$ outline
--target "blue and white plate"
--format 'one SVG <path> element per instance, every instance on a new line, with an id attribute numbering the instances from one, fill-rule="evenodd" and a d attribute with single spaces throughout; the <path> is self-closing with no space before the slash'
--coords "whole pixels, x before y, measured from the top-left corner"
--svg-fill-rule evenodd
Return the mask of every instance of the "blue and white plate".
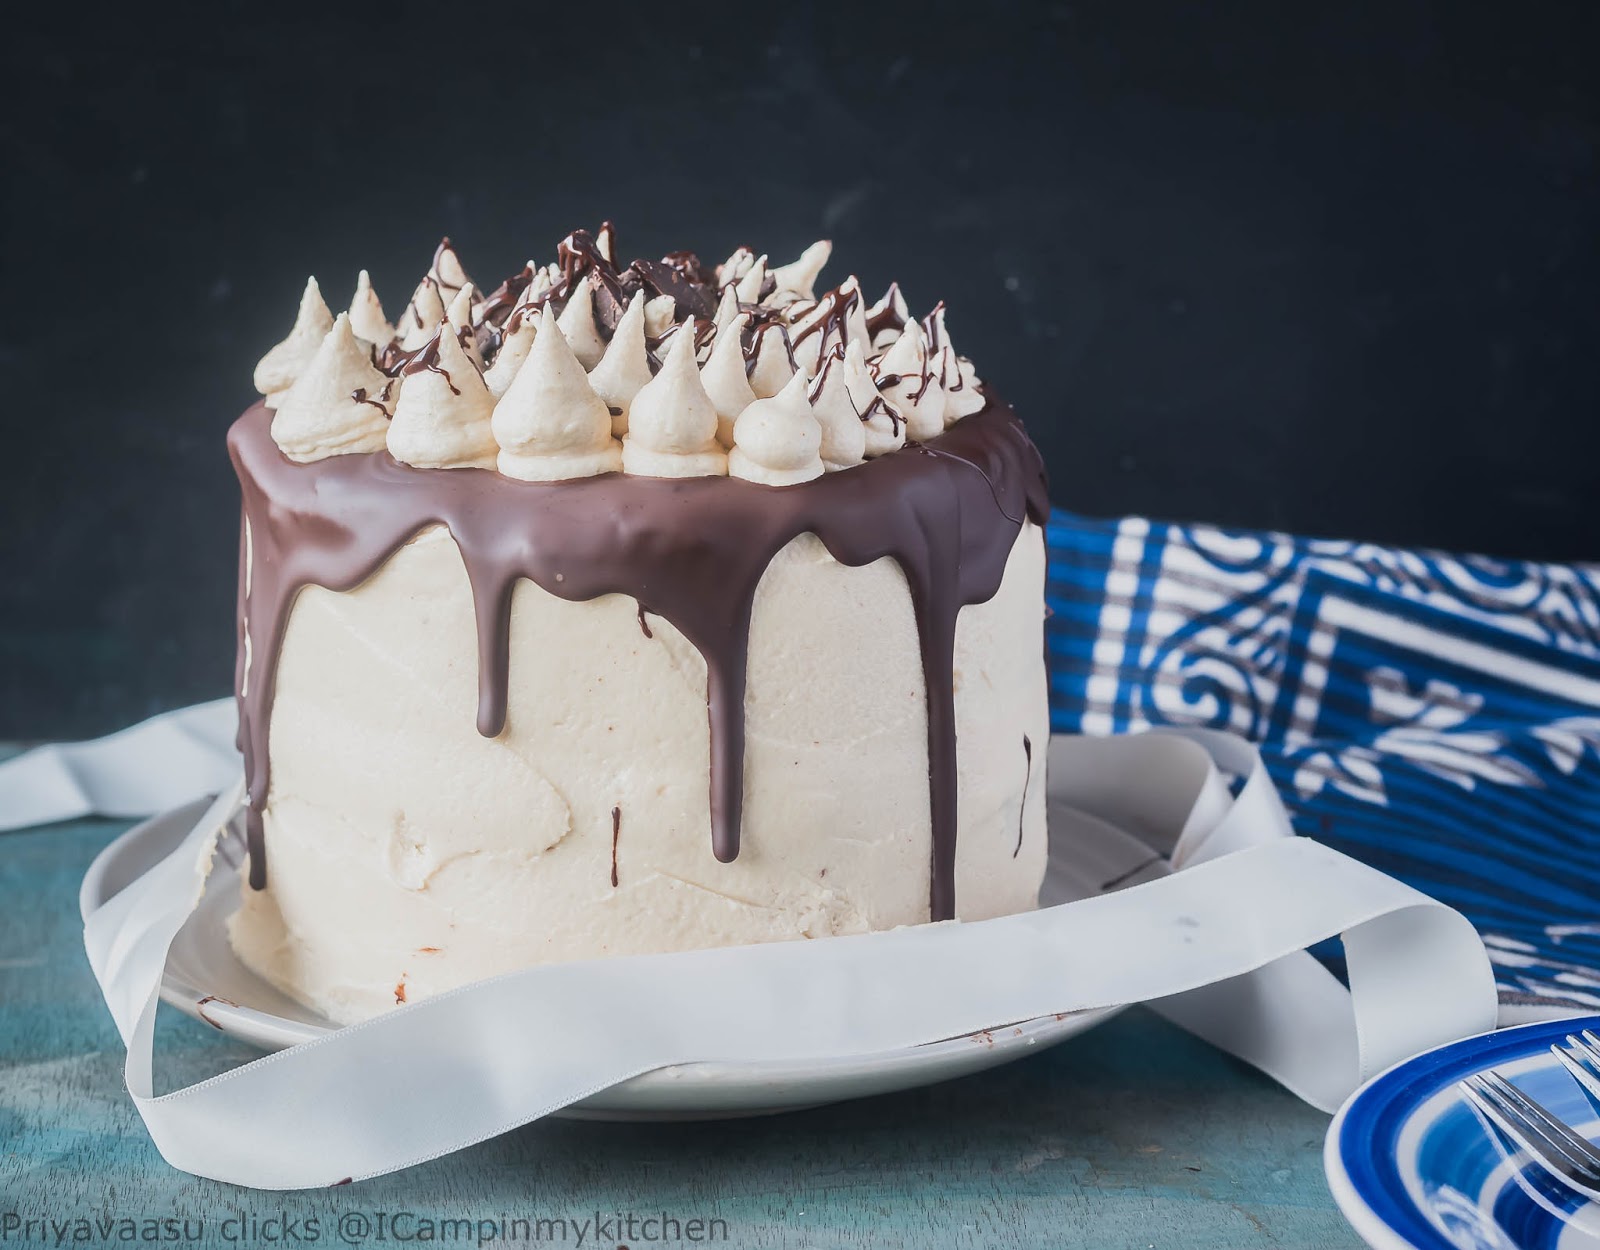
<path id="1" fill-rule="evenodd" d="M 1550 1045 L 1583 1028 L 1600 1030 L 1600 1016 L 1540 1022 L 1461 1041 L 1418 1056 L 1378 1076 L 1357 1091 L 1334 1118 L 1326 1140 L 1324 1160 L 1330 1188 L 1342 1212 L 1368 1244 L 1380 1250 L 1538 1250 L 1600 1247 L 1600 1204 L 1590 1204 L 1554 1180 L 1489 1126 L 1457 1090 L 1457 1081 L 1490 1066 L 1592 1140 L 1600 1137 L 1600 1118 L 1581 1090 L 1549 1052 Z"/>

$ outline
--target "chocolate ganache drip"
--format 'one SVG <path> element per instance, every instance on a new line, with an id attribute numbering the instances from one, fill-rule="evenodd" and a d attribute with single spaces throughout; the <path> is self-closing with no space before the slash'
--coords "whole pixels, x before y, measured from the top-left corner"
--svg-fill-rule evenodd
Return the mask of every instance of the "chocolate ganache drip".
<path id="1" fill-rule="evenodd" d="M 856 568 L 888 556 L 904 571 L 916 616 L 926 691 L 932 854 L 930 917 L 954 917 L 957 774 L 953 665 L 958 611 L 994 596 L 1023 522 L 1044 523 L 1048 508 L 1041 458 L 1010 409 L 991 397 L 985 408 L 934 437 L 840 472 L 781 489 L 726 476 L 662 479 L 612 474 L 554 483 L 519 481 L 483 469 L 414 469 L 383 451 L 295 463 L 270 438 L 271 410 L 257 403 L 233 425 L 227 442 L 242 486 L 246 533 L 241 537 L 240 656 L 235 676 L 248 787 L 252 887 L 267 884 L 261 818 L 270 790 L 268 735 L 280 645 L 298 590 L 311 584 L 342 592 L 362 583 L 415 534 L 436 523 L 448 528 L 461 551 L 475 604 L 479 654 L 478 730 L 492 738 L 506 728 L 511 594 L 522 577 L 571 602 L 619 592 L 676 626 L 705 659 L 711 752 L 710 811 L 713 852 L 724 863 L 738 855 L 743 791 L 745 673 L 749 626 L 757 585 L 772 558 L 796 536 L 815 533 L 837 561 Z M 676 294 L 697 275 L 669 262 L 633 270 L 648 288 Z M 580 243 L 592 270 L 604 259 Z"/>

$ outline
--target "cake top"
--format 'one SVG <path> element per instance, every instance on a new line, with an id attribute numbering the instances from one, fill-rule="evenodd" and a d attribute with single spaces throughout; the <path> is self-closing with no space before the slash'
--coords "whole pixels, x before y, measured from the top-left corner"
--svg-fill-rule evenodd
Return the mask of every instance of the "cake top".
<path id="1" fill-rule="evenodd" d="M 274 412 L 270 434 L 284 455 L 298 462 L 387 449 L 396 461 L 419 468 L 484 468 L 527 481 L 561 481 L 614 472 L 661 478 L 730 475 L 779 487 L 804 482 L 936 436 L 987 403 L 973 366 L 951 348 L 942 302 L 918 320 L 896 284 L 869 306 L 854 275 L 819 295 L 815 288 L 832 246 L 819 240 L 789 264 L 775 267 L 743 246 L 713 269 L 689 251 L 618 265 L 615 230 L 608 221 L 596 232 L 576 230 L 559 243 L 555 262 L 527 265 L 487 293 L 470 279 L 449 239 L 445 240 L 394 326 L 363 270 L 347 312 L 331 313 L 314 278 L 308 281 L 292 330 L 257 364 L 254 383 Z"/>

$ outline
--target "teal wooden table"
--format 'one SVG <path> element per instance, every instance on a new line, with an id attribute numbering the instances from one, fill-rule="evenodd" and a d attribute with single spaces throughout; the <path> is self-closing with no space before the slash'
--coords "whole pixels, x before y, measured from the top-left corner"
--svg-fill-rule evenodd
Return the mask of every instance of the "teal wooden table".
<path id="1" fill-rule="evenodd" d="M 121 1244 L 126 1231 L 187 1245 L 401 1244 L 434 1233 L 434 1244 L 487 1245 L 530 1230 L 524 1244 L 593 1247 L 718 1244 L 740 1247 L 879 1247 L 889 1250 L 970 1247 L 1220 1248 L 1357 1246 L 1329 1198 L 1319 1163 L 1326 1119 L 1245 1067 L 1137 1009 L 1053 1050 L 988 1073 L 921 1090 L 764 1119 L 667 1126 L 544 1121 L 402 1174 L 318 1193 L 257 1193 L 175 1172 L 159 1158 L 123 1088 L 121 1048 L 83 955 L 76 900 L 79 881 L 92 856 L 127 825 L 87 821 L 0 836 L 0 1246 L 59 1244 Z M 254 1051 L 163 1008 L 158 1088 L 191 1083 L 254 1057 Z M 395 1072 L 395 1096 L 405 1098 L 406 1073 Z"/>

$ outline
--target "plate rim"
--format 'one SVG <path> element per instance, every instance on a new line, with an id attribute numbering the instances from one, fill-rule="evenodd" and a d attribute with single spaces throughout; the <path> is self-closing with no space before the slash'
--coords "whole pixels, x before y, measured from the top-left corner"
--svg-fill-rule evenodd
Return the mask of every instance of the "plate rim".
<path id="1" fill-rule="evenodd" d="M 1368 1245 L 1378 1250 L 1458 1250 L 1409 1199 L 1399 1200 L 1386 1187 L 1392 1175 L 1372 1162 L 1371 1152 L 1357 1153 L 1354 1127 L 1362 1127 L 1366 1118 L 1403 1102 L 1408 1114 L 1471 1071 L 1538 1055 L 1546 1038 L 1555 1039 L 1591 1021 L 1600 1026 L 1600 1015 L 1583 1015 L 1536 1021 L 1477 1034 L 1400 1061 L 1362 1084 L 1337 1111 L 1325 1135 L 1323 1155 L 1325 1177 L 1339 1210 Z M 1426 1088 L 1403 1091 L 1422 1075 L 1436 1076 L 1449 1073 Z"/>
<path id="2" fill-rule="evenodd" d="M 706 1060 L 654 1069 L 613 1086 L 565 1109 L 578 1115 L 633 1118 L 631 1113 L 610 1107 L 613 1095 L 656 1097 L 701 1085 L 709 1092 L 735 1082 L 750 1086 L 845 1081 L 867 1077 L 892 1065 L 902 1077 L 917 1078 L 881 1091 L 886 1093 L 961 1077 L 1034 1053 L 1090 1029 L 1126 1009 L 1119 1004 L 1000 1024 L 966 1034 L 864 1055 L 833 1056 L 804 1061 L 782 1060 L 739 1062 Z M 230 1003 L 213 1009 L 216 1019 L 203 1010 L 206 1002 L 189 991 L 203 988 L 182 985 L 165 968 L 159 993 L 161 1000 L 188 1016 L 262 1050 L 275 1049 L 260 1039 L 262 1032 L 294 1033 L 312 1029 L 311 1036 L 283 1042 L 280 1050 L 337 1030 L 340 1026 L 294 1021 L 257 1008 Z M 116 896 L 105 887 L 112 866 L 158 826 L 197 819 L 212 799 L 206 796 L 141 819 L 103 846 L 86 869 L 79 890 L 80 917 L 84 918 Z M 975 1044 L 984 1045 L 992 1060 L 957 1072 L 917 1074 L 917 1069 L 949 1062 Z M 772 1110 L 788 1110 L 872 1094 L 821 1095 L 810 1103 L 786 1100 Z M 238 869 L 220 861 L 215 863 L 205 894 L 220 874 L 236 875 Z M 713 1109 L 707 1115 L 727 1114 Z"/>

